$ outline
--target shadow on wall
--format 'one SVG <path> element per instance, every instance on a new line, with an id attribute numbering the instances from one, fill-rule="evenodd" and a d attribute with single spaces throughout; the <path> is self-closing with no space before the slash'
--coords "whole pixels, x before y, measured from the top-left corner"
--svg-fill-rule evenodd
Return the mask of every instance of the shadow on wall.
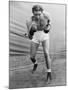
<path id="1" fill-rule="evenodd" d="M 10 28 L 9 33 L 10 37 L 9 35 L 10 49 L 9 47 L 10 51 L 10 54 L 15 55 L 13 54 L 18 54 L 20 55 L 24 53 L 25 55 L 25 53 L 29 53 L 30 41 L 29 39 L 24 37 L 24 33 L 27 32 L 26 23 L 26 19 L 30 17 L 32 13 L 31 14 L 31 9 L 33 5 L 37 4 L 39 3 L 30 3 L 15 1 L 10 1 L 10 24 L 9 22 Z M 50 12 L 52 19 L 52 28 L 50 32 L 50 53 L 54 53 L 63 51 L 64 49 L 64 52 L 66 48 L 65 47 L 65 42 L 66 44 L 65 37 L 65 5 L 53 4 L 46 4 L 46 3 L 44 4 L 40 3 L 46 11 Z M 42 51 L 41 45 L 38 52 L 39 53 L 43 52 Z"/>

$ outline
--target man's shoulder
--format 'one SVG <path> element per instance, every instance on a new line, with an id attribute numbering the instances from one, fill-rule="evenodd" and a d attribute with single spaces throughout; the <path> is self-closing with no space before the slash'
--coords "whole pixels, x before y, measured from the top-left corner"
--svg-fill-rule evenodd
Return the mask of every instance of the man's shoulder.
<path id="1" fill-rule="evenodd" d="M 44 17 L 48 17 L 46 18 L 51 19 L 51 16 L 49 12 L 45 11 L 43 13 Z"/>
<path id="2" fill-rule="evenodd" d="M 32 15 L 26 19 L 26 22 L 31 22 L 32 20 Z"/>
<path id="3" fill-rule="evenodd" d="M 43 14 L 46 16 L 50 16 L 50 13 L 46 11 L 43 11 Z"/>

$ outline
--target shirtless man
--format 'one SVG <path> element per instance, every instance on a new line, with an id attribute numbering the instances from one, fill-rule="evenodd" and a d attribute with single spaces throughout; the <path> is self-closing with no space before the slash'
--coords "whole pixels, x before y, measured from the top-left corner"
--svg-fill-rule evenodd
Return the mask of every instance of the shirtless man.
<path id="1" fill-rule="evenodd" d="M 43 8 L 39 5 L 34 5 L 32 8 L 33 17 L 32 15 L 29 20 L 26 21 L 26 23 L 28 31 L 28 35 L 31 40 L 30 54 L 30 58 L 34 66 L 33 67 L 32 73 L 33 72 L 34 74 L 34 72 L 37 68 L 38 64 L 36 58 L 35 60 L 36 53 L 38 49 L 40 43 L 42 43 L 43 50 L 44 54 L 45 62 L 46 60 L 47 74 L 47 80 L 50 79 L 51 81 L 51 60 L 49 54 L 49 32 L 51 28 L 51 19 L 48 13 L 46 12 L 44 12 Z"/>

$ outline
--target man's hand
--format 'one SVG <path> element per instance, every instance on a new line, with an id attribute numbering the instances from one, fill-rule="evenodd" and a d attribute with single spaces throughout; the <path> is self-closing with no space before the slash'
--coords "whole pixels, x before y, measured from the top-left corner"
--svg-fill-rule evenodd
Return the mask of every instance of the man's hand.
<path id="1" fill-rule="evenodd" d="M 43 28 L 45 29 L 43 29 L 45 33 L 48 33 L 50 31 L 51 27 L 51 26 L 52 25 L 48 24 Z"/>

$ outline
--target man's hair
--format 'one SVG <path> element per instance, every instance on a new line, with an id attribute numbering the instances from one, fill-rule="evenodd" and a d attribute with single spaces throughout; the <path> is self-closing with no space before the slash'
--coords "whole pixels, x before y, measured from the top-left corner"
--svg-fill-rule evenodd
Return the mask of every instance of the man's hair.
<path id="1" fill-rule="evenodd" d="M 40 5 L 34 5 L 32 9 L 32 13 L 34 13 L 34 11 L 41 11 L 42 13 L 43 9 Z"/>

